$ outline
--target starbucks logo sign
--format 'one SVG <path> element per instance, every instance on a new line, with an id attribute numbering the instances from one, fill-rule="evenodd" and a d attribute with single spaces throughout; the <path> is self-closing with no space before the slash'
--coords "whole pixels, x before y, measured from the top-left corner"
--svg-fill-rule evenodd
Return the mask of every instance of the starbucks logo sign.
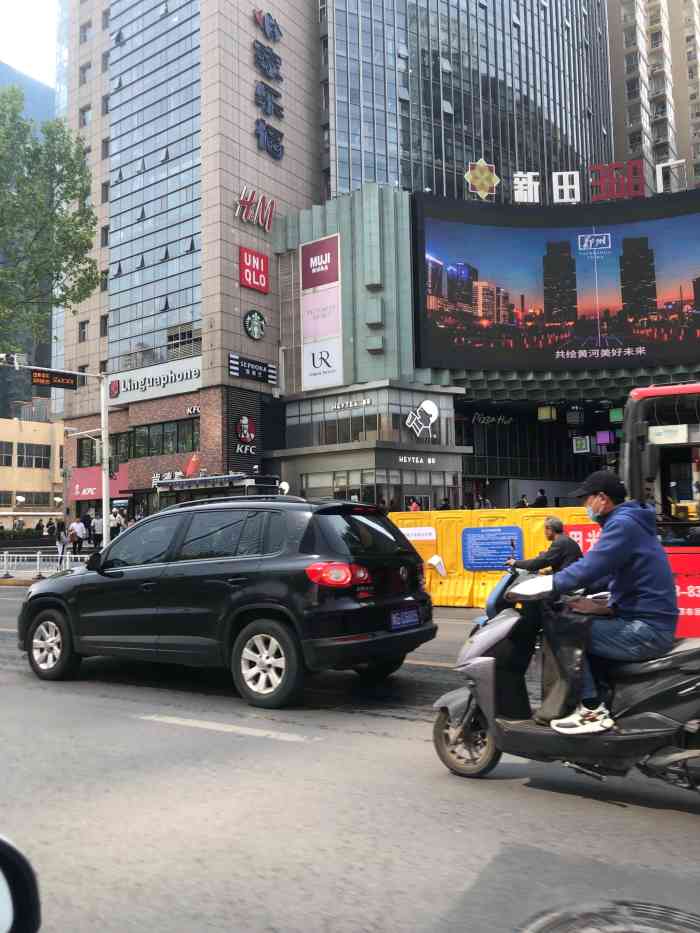
<path id="1" fill-rule="evenodd" d="M 254 310 L 250 310 L 244 315 L 243 324 L 246 335 L 251 339 L 256 340 L 260 340 L 264 335 L 266 327 L 266 320 L 264 316 L 260 311 Z"/>

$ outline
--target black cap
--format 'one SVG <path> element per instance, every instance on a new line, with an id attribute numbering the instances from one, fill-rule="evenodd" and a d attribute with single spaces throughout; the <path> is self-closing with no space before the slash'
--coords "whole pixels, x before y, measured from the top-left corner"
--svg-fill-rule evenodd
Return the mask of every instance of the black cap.
<path id="1" fill-rule="evenodd" d="M 573 491 L 570 495 L 575 498 L 582 498 L 599 493 L 603 493 L 610 497 L 613 501 L 623 501 L 627 495 L 627 491 L 624 485 L 617 476 L 606 470 L 600 470 L 589 475 L 580 487 Z"/>

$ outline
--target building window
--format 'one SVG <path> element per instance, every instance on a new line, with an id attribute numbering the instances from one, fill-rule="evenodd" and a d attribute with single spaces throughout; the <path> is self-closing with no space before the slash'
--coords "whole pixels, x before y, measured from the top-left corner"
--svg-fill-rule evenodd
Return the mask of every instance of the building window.
<path id="1" fill-rule="evenodd" d="M 191 325 L 185 325 L 181 327 L 172 328 L 167 335 L 167 356 L 168 360 L 183 358 L 198 355 L 201 351 L 201 331 L 193 329 Z"/>
<path id="2" fill-rule="evenodd" d="M 30 444 L 18 443 L 18 452 L 17 463 L 18 467 L 48 469 L 50 465 L 51 448 L 50 445 Z"/>
<path id="3" fill-rule="evenodd" d="M 0 442 L 0 466 L 11 467 L 13 458 L 13 442 Z"/>
<path id="4" fill-rule="evenodd" d="M 96 444 L 92 438 L 88 437 L 78 438 L 77 445 L 77 467 L 88 467 L 96 465 Z"/>
<path id="5" fill-rule="evenodd" d="M 108 158 L 110 154 L 110 138 L 103 138 L 101 145 L 101 155 L 102 159 Z"/>
<path id="6" fill-rule="evenodd" d="M 103 269 L 100 273 L 100 288 L 101 292 L 107 292 L 109 283 L 109 269 Z M 106 332 L 104 335 L 101 331 L 100 336 L 106 336 Z"/>
<path id="7" fill-rule="evenodd" d="M 102 373 L 106 373 L 107 371 L 107 360 L 101 360 L 99 364 L 99 372 Z"/>
<path id="8" fill-rule="evenodd" d="M 102 73 L 106 73 L 109 68 L 109 50 L 102 53 L 101 64 Z"/>
<path id="9" fill-rule="evenodd" d="M 78 327 L 78 342 L 83 343 L 87 341 L 88 331 L 88 320 L 80 320 Z"/>
<path id="10" fill-rule="evenodd" d="M 108 326 L 109 316 L 106 314 L 100 316 L 100 337 L 104 337 L 108 336 Z"/>
<path id="11" fill-rule="evenodd" d="M 48 507 L 50 504 L 50 492 L 32 492 L 28 491 L 24 492 L 16 492 L 16 507 L 20 508 L 41 507 Z M 25 501 L 19 502 L 17 500 L 21 498 Z"/>
<path id="12" fill-rule="evenodd" d="M 82 86 L 86 84 L 90 78 L 91 67 L 91 62 L 88 62 L 81 65 L 79 69 L 79 84 Z"/>
<path id="13" fill-rule="evenodd" d="M 100 242 L 102 247 L 109 246 L 109 225 L 105 225 L 101 227 L 101 233 Z"/>
<path id="14" fill-rule="evenodd" d="M 102 115 L 107 115 L 109 112 L 109 95 L 102 95 L 101 107 L 101 111 Z"/>
<path id="15" fill-rule="evenodd" d="M 86 128 L 90 126 L 92 119 L 92 109 L 90 105 L 87 105 L 79 109 L 79 128 Z"/>
<path id="16" fill-rule="evenodd" d="M 640 87 L 639 80 L 635 78 L 627 81 L 626 86 L 627 99 L 632 100 L 638 98 L 640 95 Z"/>
<path id="17" fill-rule="evenodd" d="M 85 387 L 87 380 L 84 375 L 79 375 L 77 381 L 78 387 Z M 78 373 L 87 373 L 87 365 L 83 365 L 78 367 Z"/>
<path id="18" fill-rule="evenodd" d="M 0 491 L 0 506 L 12 506 L 12 492 L 8 491 Z"/>
<path id="19" fill-rule="evenodd" d="M 109 28 L 110 18 L 110 9 L 108 8 L 102 11 L 102 29 L 105 30 Z"/>
<path id="20" fill-rule="evenodd" d="M 110 437 L 111 447 L 111 456 L 117 465 L 126 461 L 151 456 L 173 455 L 179 453 L 189 453 L 200 449 L 200 418 L 191 418 L 136 427 L 125 433 Z"/>
<path id="21" fill-rule="evenodd" d="M 101 203 L 105 203 L 109 202 L 110 182 L 106 181 L 101 183 Z"/>
<path id="22" fill-rule="evenodd" d="M 80 43 L 83 44 L 90 40 L 92 37 L 92 21 L 88 20 L 80 25 L 79 35 Z"/>

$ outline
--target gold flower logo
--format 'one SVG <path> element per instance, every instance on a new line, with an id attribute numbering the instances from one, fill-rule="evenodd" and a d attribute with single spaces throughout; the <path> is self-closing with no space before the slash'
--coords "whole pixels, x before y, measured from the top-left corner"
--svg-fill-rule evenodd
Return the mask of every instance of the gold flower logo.
<path id="1" fill-rule="evenodd" d="M 470 162 L 468 170 L 464 176 L 469 185 L 469 192 L 478 194 L 483 201 L 488 197 L 495 194 L 496 188 L 500 183 L 500 179 L 495 172 L 495 165 L 485 162 L 483 157 L 477 162 Z"/>

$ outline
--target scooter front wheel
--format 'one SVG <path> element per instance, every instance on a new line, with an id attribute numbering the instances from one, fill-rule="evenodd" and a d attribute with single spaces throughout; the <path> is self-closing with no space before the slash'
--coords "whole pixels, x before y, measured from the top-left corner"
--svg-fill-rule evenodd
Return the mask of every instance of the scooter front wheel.
<path id="1" fill-rule="evenodd" d="M 448 711 L 443 709 L 439 713 L 435 722 L 433 732 L 433 742 L 439 758 L 450 771 L 459 776 L 474 778 L 484 777 L 494 769 L 499 762 L 502 753 L 496 746 L 484 715 L 479 708 L 475 707 L 468 714 L 463 723 L 451 723 Z"/>

